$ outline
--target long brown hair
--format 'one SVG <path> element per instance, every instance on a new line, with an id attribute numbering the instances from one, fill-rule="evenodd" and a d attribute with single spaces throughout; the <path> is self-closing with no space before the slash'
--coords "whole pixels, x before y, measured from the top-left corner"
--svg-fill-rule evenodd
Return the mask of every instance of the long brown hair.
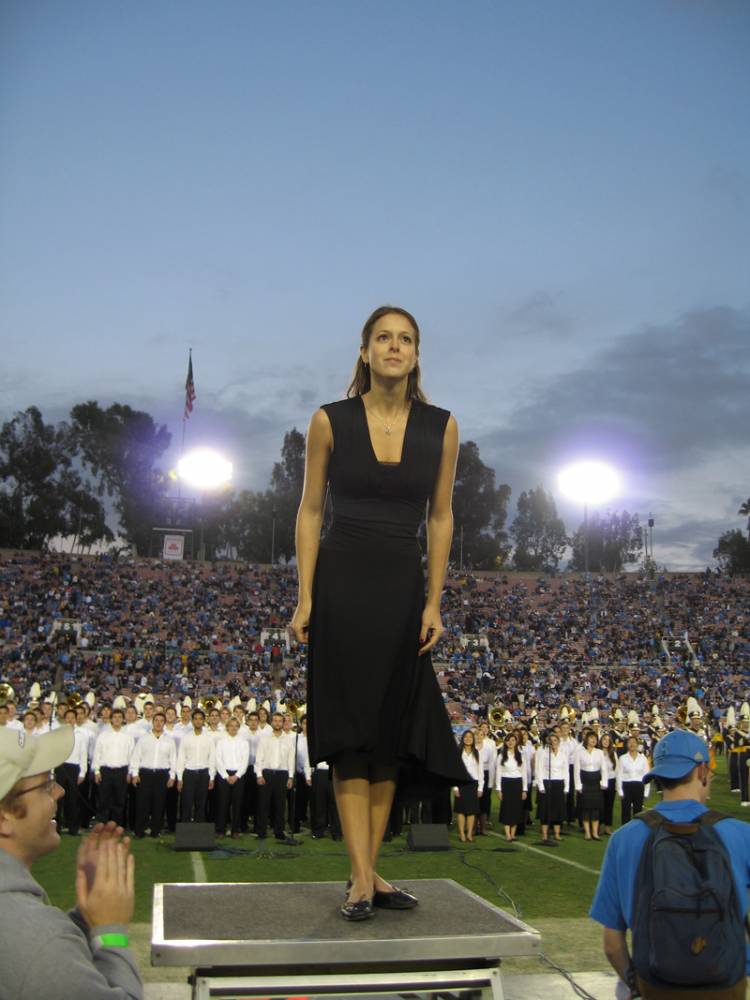
<path id="1" fill-rule="evenodd" d="M 375 322 L 384 316 L 395 313 L 406 318 L 413 328 L 415 335 L 415 343 L 417 355 L 417 363 L 408 376 L 406 398 L 411 401 L 415 400 L 426 404 L 428 400 L 421 386 L 421 374 L 418 357 L 420 341 L 420 333 L 418 325 L 413 315 L 403 308 L 397 306 L 383 305 L 375 310 L 368 318 L 363 327 L 361 335 L 361 346 L 367 349 Z M 357 360 L 351 381 L 346 394 L 347 398 L 361 395 L 369 391 L 371 386 L 371 381 L 369 365 L 365 364 L 360 354 Z"/>

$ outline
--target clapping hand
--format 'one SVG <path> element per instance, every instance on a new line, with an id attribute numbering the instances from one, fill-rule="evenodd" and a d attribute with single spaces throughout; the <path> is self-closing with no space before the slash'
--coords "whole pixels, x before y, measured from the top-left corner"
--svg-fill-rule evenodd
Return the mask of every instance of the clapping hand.
<path id="1" fill-rule="evenodd" d="M 76 891 L 78 907 L 89 928 L 111 924 L 127 924 L 132 917 L 134 908 L 134 879 L 135 859 L 130 853 L 130 838 L 123 836 L 124 830 L 113 822 L 97 824 L 81 845 L 77 854 Z"/>

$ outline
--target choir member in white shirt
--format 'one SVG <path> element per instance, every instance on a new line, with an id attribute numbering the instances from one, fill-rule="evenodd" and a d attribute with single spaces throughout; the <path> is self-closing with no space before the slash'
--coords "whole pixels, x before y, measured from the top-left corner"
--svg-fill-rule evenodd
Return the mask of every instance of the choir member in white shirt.
<path id="1" fill-rule="evenodd" d="M 575 794 L 575 786 L 574 769 L 575 757 L 580 745 L 571 731 L 570 721 L 563 720 L 559 726 L 560 751 L 567 754 L 568 759 L 569 773 L 568 791 L 566 793 L 566 819 L 569 824 L 574 824 L 577 820 Z"/>
<path id="2" fill-rule="evenodd" d="M 475 743 L 474 733 L 470 730 L 466 730 L 461 736 L 461 758 L 467 772 L 467 782 L 454 787 L 454 810 L 456 817 L 460 842 L 472 842 L 476 816 L 479 808 L 479 797 L 483 790 L 484 775 L 479 756 Z"/>
<path id="3" fill-rule="evenodd" d="M 294 805 L 290 812 L 292 833 L 296 834 L 300 832 L 302 821 L 306 820 L 312 782 L 312 771 L 309 759 L 307 733 L 307 716 L 302 716 L 299 721 L 301 731 L 297 734 L 293 734 L 296 747 L 296 756 L 294 798 Z"/>
<path id="4" fill-rule="evenodd" d="M 286 789 L 291 788 L 295 766 L 294 755 L 294 745 L 283 732 L 283 716 L 276 711 L 271 718 L 271 730 L 269 735 L 264 735 L 259 742 L 254 766 L 258 787 L 258 837 L 264 839 L 270 817 L 273 824 L 276 840 L 285 841 L 284 820 Z"/>
<path id="5" fill-rule="evenodd" d="M 623 825 L 643 809 L 644 797 L 647 797 L 650 789 L 648 785 L 644 786 L 642 779 L 650 769 L 648 761 L 644 754 L 639 752 L 639 743 L 636 737 L 630 736 L 627 741 L 627 752 L 619 757 L 616 776 L 617 792 L 621 801 L 621 821 Z"/>
<path id="6" fill-rule="evenodd" d="M 80 827 L 79 787 L 85 779 L 88 769 L 88 736 L 80 729 L 75 726 L 75 711 L 71 708 L 66 708 L 62 723 L 73 727 L 74 735 L 74 744 L 71 753 L 64 763 L 55 768 L 55 777 L 57 782 L 64 790 L 64 797 L 58 801 L 57 816 L 58 833 L 62 830 L 64 822 L 69 834 L 77 837 Z"/>
<path id="7" fill-rule="evenodd" d="M 174 724 L 173 732 L 173 736 L 177 741 L 178 749 L 179 747 L 179 741 L 186 735 L 193 732 L 193 728 L 191 716 L 191 710 L 189 706 L 183 705 L 180 709 L 180 720 Z"/>
<path id="8" fill-rule="evenodd" d="M 231 818 L 231 837 L 236 838 L 241 837 L 243 793 L 249 758 L 249 743 L 238 735 L 240 724 L 236 717 L 229 717 L 226 723 L 226 733 L 216 744 L 217 795 L 215 828 L 219 837 L 225 837 L 228 813 Z"/>
<path id="9" fill-rule="evenodd" d="M 152 731 L 141 737 L 136 744 L 130 764 L 131 783 L 136 787 L 135 836 L 140 839 L 144 837 L 146 828 L 150 829 L 150 837 L 157 838 L 161 832 L 166 801 L 167 790 L 175 786 L 177 752 L 174 740 L 165 732 L 166 716 L 160 709 L 152 714 Z"/>
<path id="10" fill-rule="evenodd" d="M 560 737 L 552 731 L 547 738 L 547 746 L 538 748 L 535 756 L 534 769 L 537 792 L 537 815 L 542 827 L 542 837 L 545 842 L 549 840 L 549 826 L 553 827 L 555 841 L 561 841 L 561 826 L 566 814 L 566 796 L 568 795 L 570 778 L 569 774 L 568 753 L 560 749 Z"/>
<path id="11" fill-rule="evenodd" d="M 241 728 L 238 735 L 247 741 L 249 746 L 249 754 L 248 769 L 245 777 L 242 816 L 242 832 L 249 832 L 250 817 L 252 818 L 253 828 L 253 833 L 257 834 L 258 796 L 258 790 L 257 779 L 254 768 L 257 754 L 257 750 L 261 737 L 258 712 L 252 711 L 247 714 L 247 725 Z"/>
<path id="12" fill-rule="evenodd" d="M 525 760 L 517 744 L 516 733 L 509 733 L 505 738 L 503 747 L 498 755 L 496 771 L 496 785 L 500 801 L 499 822 L 504 825 L 506 840 L 511 841 L 515 840 L 517 828 L 522 818 L 523 804 L 527 796 L 528 786 Z"/>
<path id="13" fill-rule="evenodd" d="M 491 807 L 492 789 L 495 783 L 495 772 L 497 757 L 497 748 L 494 741 L 489 735 L 489 725 L 485 720 L 477 727 L 476 738 L 476 747 L 483 772 L 483 790 L 479 804 L 479 825 L 478 834 L 484 835 L 489 824 Z"/>
<path id="14" fill-rule="evenodd" d="M 601 819 L 600 832 L 607 836 L 612 833 L 614 804 L 616 793 L 616 770 L 618 758 L 614 748 L 612 737 L 609 733 L 603 733 L 600 738 L 600 747 L 603 758 L 603 772 L 607 782 L 603 797 L 604 801 Z"/>
<path id="15" fill-rule="evenodd" d="M 196 707 L 191 714 L 193 731 L 183 737 L 178 751 L 176 772 L 179 790 L 182 796 L 180 813 L 182 822 L 205 822 L 208 792 L 214 787 L 215 771 L 215 742 L 204 730 L 205 714 L 202 709 Z"/>
<path id="16" fill-rule="evenodd" d="M 125 810 L 129 777 L 128 770 L 134 747 L 133 737 L 123 729 L 124 713 L 119 709 L 114 709 L 111 718 L 111 728 L 102 732 L 96 740 L 93 757 L 94 779 L 98 787 L 97 819 L 104 823 L 112 820 L 120 826 L 125 826 Z"/>
<path id="17" fill-rule="evenodd" d="M 0 726 L 6 726 L 10 729 L 21 731 L 23 727 L 21 720 L 16 717 L 16 704 L 14 700 L 9 700 L 4 704 L 0 706 Z"/>
<path id="18" fill-rule="evenodd" d="M 524 835 L 527 825 L 531 825 L 532 817 L 533 770 L 536 748 L 530 737 L 529 732 L 523 726 L 517 731 L 518 747 L 523 757 L 527 783 L 527 797 L 523 800 L 522 819 L 517 829 L 517 835 Z"/>
<path id="19" fill-rule="evenodd" d="M 29 736 L 43 735 L 43 731 L 38 728 L 40 724 L 40 718 L 34 710 L 28 709 L 22 714 L 21 720 L 23 731 Z"/>
<path id="20" fill-rule="evenodd" d="M 607 780 L 604 773 L 603 754 L 597 745 L 598 739 L 594 730 L 587 730 L 584 734 L 584 743 L 577 752 L 574 763 L 574 775 L 576 790 L 579 796 L 580 810 L 586 840 L 600 840 L 599 831 L 600 817 L 604 803 L 603 793 L 607 786 Z"/>

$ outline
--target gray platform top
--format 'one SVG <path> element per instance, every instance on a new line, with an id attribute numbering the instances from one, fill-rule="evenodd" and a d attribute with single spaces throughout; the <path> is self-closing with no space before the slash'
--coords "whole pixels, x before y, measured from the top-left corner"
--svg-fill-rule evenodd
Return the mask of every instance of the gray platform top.
<path id="1" fill-rule="evenodd" d="M 154 885 L 152 934 L 152 965 L 274 967 L 349 965 L 372 968 L 374 963 L 493 961 L 512 956 L 538 954 L 541 939 L 535 930 L 450 879 L 408 880 L 408 887 L 418 895 L 421 904 L 411 911 L 377 910 L 374 919 L 348 924 L 338 912 L 344 897 L 342 882 L 272 883 L 183 883 Z"/>

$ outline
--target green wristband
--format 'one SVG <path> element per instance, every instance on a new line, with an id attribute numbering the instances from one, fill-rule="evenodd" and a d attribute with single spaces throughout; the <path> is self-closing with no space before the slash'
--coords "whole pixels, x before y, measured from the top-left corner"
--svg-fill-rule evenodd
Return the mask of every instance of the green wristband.
<path id="1" fill-rule="evenodd" d="M 106 933 L 101 935 L 97 936 L 96 940 L 101 947 L 120 948 L 129 948 L 129 939 L 127 934 L 115 933 Z"/>

